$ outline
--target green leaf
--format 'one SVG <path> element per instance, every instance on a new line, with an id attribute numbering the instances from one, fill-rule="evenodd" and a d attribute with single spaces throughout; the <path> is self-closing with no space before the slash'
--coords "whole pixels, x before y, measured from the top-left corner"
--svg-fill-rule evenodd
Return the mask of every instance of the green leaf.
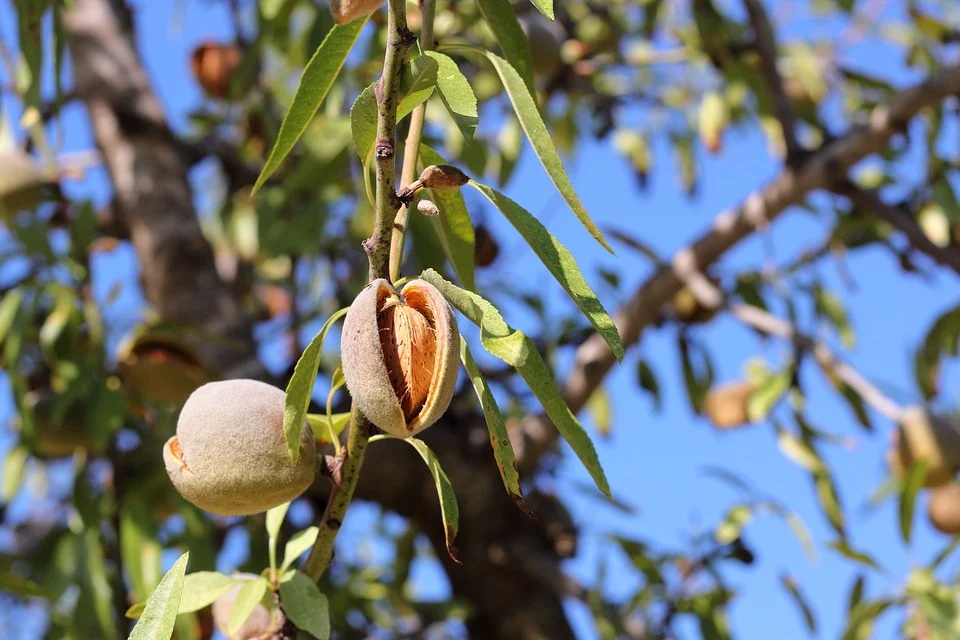
<path id="1" fill-rule="evenodd" d="M 466 342 L 461 335 L 461 360 L 474 388 L 483 411 L 496 461 L 500 474 L 507 492 L 523 511 L 528 512 L 519 482 L 519 474 L 511 441 L 498 405 L 486 381 L 473 358 Z"/>
<path id="2" fill-rule="evenodd" d="M 180 603 L 189 552 L 182 555 L 164 576 L 157 587 L 147 600 L 143 611 L 128 640 L 156 640 L 169 638 L 173 632 Z"/>
<path id="3" fill-rule="evenodd" d="M 268 510 L 265 517 L 265 525 L 268 536 L 268 551 L 270 568 L 275 570 L 277 566 L 276 559 L 276 552 L 277 540 L 283 522 L 290 504 L 288 501 Z"/>
<path id="4" fill-rule="evenodd" d="M 780 449 L 783 454 L 794 462 L 808 471 L 815 473 L 820 472 L 826 469 L 826 465 L 815 450 L 806 442 L 786 429 L 778 429 L 777 443 Z"/>
<path id="5" fill-rule="evenodd" d="M 139 602 L 133 604 L 125 611 L 124 616 L 129 619 L 135 619 L 139 618 L 142 614 L 145 608 L 146 602 Z"/>
<path id="6" fill-rule="evenodd" d="M 550 371 L 530 338 L 508 326 L 499 312 L 490 302 L 476 294 L 459 288 L 444 279 L 434 271 L 427 269 L 421 277 L 437 287 L 447 300 L 472 322 L 481 328 L 481 338 L 484 349 L 516 368 L 540 402 L 553 423 L 584 465 L 600 490 L 608 497 L 612 498 L 609 485 L 592 442 L 581 424 L 567 405 Z"/>
<path id="7" fill-rule="evenodd" d="M 423 53 L 438 62 L 438 69 L 436 79 L 436 89 L 442 101 L 464 138 L 472 139 L 479 120 L 476 96 L 468 80 L 460 71 L 455 61 L 447 55 L 434 51 L 427 51 Z"/>
<path id="8" fill-rule="evenodd" d="M 150 505 L 140 493 L 135 493 L 125 502 L 121 511 L 119 528 L 121 557 L 130 580 L 131 595 L 134 600 L 145 600 L 161 579 L 161 558 L 162 548 L 157 539 L 157 532 Z"/>
<path id="9" fill-rule="evenodd" d="M 3 479 L 2 502 L 7 505 L 14 497 L 17 493 L 22 483 L 24 472 L 29 455 L 29 450 L 24 445 L 17 445 L 8 451 L 4 460 L 2 473 Z"/>
<path id="10" fill-rule="evenodd" d="M 824 469 L 813 474 L 814 485 L 817 497 L 826 516 L 829 522 L 833 528 L 841 537 L 846 538 L 843 512 L 835 483 L 831 475 Z"/>
<path id="11" fill-rule="evenodd" d="M 21 289 L 17 288 L 7 292 L 0 304 L 0 344 L 4 341 L 13 326 L 15 318 L 23 300 L 23 293 Z"/>
<path id="12" fill-rule="evenodd" d="M 809 632 L 815 634 L 817 630 L 816 620 L 813 611 L 808 602 L 800 590 L 795 580 L 790 576 L 786 574 L 781 574 L 780 579 L 781 583 L 800 611 Z"/>
<path id="13" fill-rule="evenodd" d="M 197 611 L 211 604 L 226 593 L 233 586 L 241 580 L 213 571 L 202 571 L 186 575 L 183 584 L 183 593 L 179 608 L 179 613 L 188 613 Z"/>
<path id="14" fill-rule="evenodd" d="M 619 334 L 611 318 L 593 291 L 584 279 L 580 269 L 571 253 L 532 215 L 511 199 L 489 187 L 472 180 L 468 183 L 482 193 L 490 202 L 496 206 L 518 231 L 558 282 L 564 288 L 611 349 L 619 361 L 623 359 L 624 349 Z"/>
<path id="15" fill-rule="evenodd" d="M 259 577 L 245 582 L 239 591 L 228 619 L 228 631 L 231 636 L 246 622 L 266 593 L 269 585 L 264 578 Z"/>
<path id="16" fill-rule="evenodd" d="M 641 358 L 637 363 L 637 378 L 639 386 L 650 393 L 653 398 L 655 410 L 659 412 L 662 408 L 662 401 L 659 384 L 653 369 L 647 361 Z"/>
<path id="17" fill-rule="evenodd" d="M 430 198 L 437 206 L 441 214 L 432 219 L 445 254 L 454 272 L 464 288 L 471 290 L 475 289 L 475 231 L 460 188 L 446 190 L 430 190 Z M 444 164 L 445 159 L 427 145 L 420 145 L 420 159 L 424 166 Z"/>
<path id="18" fill-rule="evenodd" d="M 439 498 L 442 519 L 444 527 L 446 547 L 450 556 L 455 562 L 459 563 L 458 551 L 454 545 L 454 541 L 458 532 L 459 511 L 456 497 L 449 479 L 441 467 L 435 455 L 424 441 L 414 438 L 399 438 L 414 447 L 423 459 L 433 477 Z"/>
<path id="19" fill-rule="evenodd" d="M 367 21 L 366 17 L 345 25 L 334 25 L 305 67 L 293 100 L 281 124 L 277 139 L 271 152 L 253 187 L 254 194 L 276 170 L 306 129 L 333 84 L 361 30 Z"/>
<path id="20" fill-rule="evenodd" d="M 9 595 L 21 597 L 45 597 L 47 594 L 42 586 L 31 580 L 23 578 L 7 571 L 0 571 L 0 590 Z"/>
<path id="21" fill-rule="evenodd" d="M 793 371 L 789 368 L 767 377 L 760 383 L 758 387 L 750 396 L 747 402 L 747 417 L 752 422 L 757 422 L 765 419 L 790 386 L 793 376 Z"/>
<path id="22" fill-rule="evenodd" d="M 327 640 L 330 636 L 329 607 L 327 599 L 320 591 L 317 585 L 305 574 L 298 570 L 284 577 L 279 586 L 280 596 L 285 614 L 297 627 L 309 633 L 319 640 Z"/>
<path id="23" fill-rule="evenodd" d="M 599 433 L 603 436 L 609 436 L 612 428 L 612 410 L 610 397 L 606 390 L 602 387 L 598 387 L 590 396 L 585 407 L 589 413 Z"/>
<path id="24" fill-rule="evenodd" d="M 736 505 L 729 510 L 724 519 L 716 528 L 714 532 L 714 539 L 721 544 L 727 544 L 732 542 L 741 536 L 743 527 L 753 518 L 753 509 L 748 505 Z"/>
<path id="25" fill-rule="evenodd" d="M 415 107 L 424 102 L 432 95 L 436 85 L 438 65 L 437 61 L 427 56 L 419 56 L 404 65 L 401 73 L 399 94 L 401 99 L 397 107 L 397 123 L 411 113 Z M 374 83 L 365 88 L 357 98 L 350 110 L 351 129 L 355 147 L 360 159 L 366 164 L 372 153 L 375 145 L 378 114 Z"/>
<path id="26" fill-rule="evenodd" d="M 531 92 L 511 64 L 493 53 L 478 48 L 458 45 L 450 48 L 471 53 L 484 55 L 493 65 L 499 76 L 510 99 L 521 125 L 537 156 L 561 195 L 584 226 L 597 241 L 610 252 L 614 253 L 601 232 L 591 218 L 578 197 L 564 168 L 557 149 L 532 96 Z"/>
<path id="27" fill-rule="evenodd" d="M 299 359 L 286 389 L 284 417 L 284 432 L 290 458 L 295 464 L 299 459 L 299 447 L 303 423 L 306 416 L 322 353 L 323 344 L 327 333 L 334 323 L 346 314 L 349 308 L 345 308 L 333 313 L 308 345 Z"/>
<path id="28" fill-rule="evenodd" d="M 551 20 L 555 20 L 553 0 L 530 0 L 534 5 L 543 15 Z"/>
<path id="29" fill-rule="evenodd" d="M 505 57 L 516 71 L 517 76 L 530 94 L 535 94 L 533 64 L 529 41 L 518 20 L 509 0 L 477 0 L 477 5 L 490 28 Z"/>
<path id="30" fill-rule="evenodd" d="M 875 570 L 879 572 L 883 573 L 884 569 L 869 555 L 861 551 L 853 549 L 847 542 L 841 539 L 829 542 L 827 546 L 836 551 L 848 559 Z"/>
<path id="31" fill-rule="evenodd" d="M 339 436 L 350 420 L 350 412 L 343 413 L 334 413 L 329 416 L 330 420 L 328 422 L 328 416 L 323 414 L 307 414 L 307 419 L 311 427 L 314 431 L 318 446 L 333 444 L 330 440 L 330 429 L 332 424 L 333 434 Z"/>
<path id="32" fill-rule="evenodd" d="M 902 481 L 898 505 L 898 511 L 900 532 L 903 540 L 906 544 L 910 544 L 916 497 L 924 482 L 928 463 L 927 459 L 920 459 L 908 469 Z"/>
<path id="33" fill-rule="evenodd" d="M 314 545 L 320 529 L 314 525 L 293 535 L 287 543 L 285 547 L 283 562 L 279 572 L 281 575 L 285 574 L 288 568 L 304 553 Z"/>

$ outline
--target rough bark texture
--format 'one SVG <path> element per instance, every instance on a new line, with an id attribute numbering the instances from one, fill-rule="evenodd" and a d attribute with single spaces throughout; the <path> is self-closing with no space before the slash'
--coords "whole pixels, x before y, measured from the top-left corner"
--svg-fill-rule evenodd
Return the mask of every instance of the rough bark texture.
<path id="1" fill-rule="evenodd" d="M 211 249 L 200 230 L 187 181 L 188 162 L 170 131 L 135 50 L 122 13 L 107 0 L 76 0 L 65 21 L 71 49 L 77 94 L 85 103 L 115 190 L 117 212 L 138 252 L 146 298 L 166 320 L 199 331 L 197 344 L 208 361 L 229 377 L 264 375 L 256 359 L 251 326 L 227 284 L 218 276 Z M 429 533 L 457 594 L 474 608 L 468 626 L 473 638 L 562 639 L 574 637 L 563 612 L 559 557 L 571 554 L 576 541 L 562 509 L 549 501 L 539 507 L 536 521 L 525 516 L 506 495 L 492 459 L 485 428 L 478 417 L 455 403 L 444 423 L 425 432 L 425 440 L 436 451 L 457 492 L 461 511 L 461 534 L 457 540 L 462 566 L 446 558 L 434 486 L 413 451 L 401 443 L 383 442 L 370 449 L 357 494 L 413 519 Z M 740 240 L 766 225 L 813 190 L 825 188 L 858 160 L 880 149 L 920 109 L 960 90 L 960 66 L 945 68 L 920 85 L 897 95 L 888 106 L 876 109 L 868 123 L 811 154 L 801 166 L 786 170 L 734 209 L 720 214 L 711 229 L 640 286 L 615 318 L 626 346 L 635 344 L 684 281 L 716 261 Z M 597 335 L 581 345 L 564 389 L 571 407 L 578 412 L 614 364 L 614 356 Z M 531 474 L 556 442 L 556 430 L 542 417 L 528 417 L 517 452 L 523 472 Z"/>

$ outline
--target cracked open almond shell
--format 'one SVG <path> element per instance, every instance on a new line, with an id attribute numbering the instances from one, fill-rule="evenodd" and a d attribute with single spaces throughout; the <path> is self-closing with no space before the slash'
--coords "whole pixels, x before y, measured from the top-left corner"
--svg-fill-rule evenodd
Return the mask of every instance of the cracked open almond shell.
<path id="1" fill-rule="evenodd" d="M 164 444 L 163 457 L 171 481 L 184 498 L 204 510 L 221 515 L 245 515 L 262 512 L 297 497 L 309 487 L 315 475 L 315 441 L 311 427 L 305 422 L 301 433 L 298 462 L 294 463 L 289 457 L 283 429 L 285 392 L 260 381 L 239 379 L 208 383 L 194 391 L 185 403 L 178 420 L 176 434 Z"/>
<path id="2" fill-rule="evenodd" d="M 342 367 L 346 384 L 354 402 L 365 417 L 385 432 L 401 437 L 413 436 L 438 420 L 447 409 L 454 392 L 459 365 L 460 338 L 455 317 L 449 305 L 437 289 L 427 282 L 419 279 L 410 281 L 398 292 L 386 279 L 377 279 L 369 284 L 356 298 L 345 318 L 341 343 Z"/>

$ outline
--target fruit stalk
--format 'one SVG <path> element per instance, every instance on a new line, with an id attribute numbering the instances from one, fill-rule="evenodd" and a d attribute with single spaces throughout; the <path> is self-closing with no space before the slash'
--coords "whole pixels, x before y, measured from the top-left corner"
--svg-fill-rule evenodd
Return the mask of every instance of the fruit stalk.
<path id="1" fill-rule="evenodd" d="M 411 115 L 409 130 L 405 143 L 403 162 L 400 181 L 400 187 L 406 187 L 414 180 L 425 117 L 426 103 L 422 103 L 415 108 Z M 395 282 L 399 277 L 400 265 L 402 261 L 409 214 L 409 205 L 403 205 L 397 212 L 392 232 L 390 264 L 390 281 Z M 433 26 L 435 11 L 435 0 L 421 0 L 421 29 L 419 39 L 421 50 L 426 51 L 433 49 Z"/>
<path id="2" fill-rule="evenodd" d="M 400 202 L 396 195 L 395 174 L 396 118 L 400 87 L 400 72 L 406 52 L 416 39 L 406 26 L 405 0 L 388 0 L 387 45 L 382 76 L 376 87 L 378 108 L 377 139 L 375 150 L 376 172 L 376 187 L 375 218 L 372 235 L 363 244 L 369 260 L 369 281 L 388 277 L 391 247 L 391 230 Z M 370 437 L 374 430 L 373 425 L 353 405 L 346 449 L 328 468 L 331 473 L 332 489 L 325 511 L 319 523 L 319 533 L 304 567 L 304 572 L 317 582 L 327 569 L 333 556 L 334 542 L 354 493 Z"/>

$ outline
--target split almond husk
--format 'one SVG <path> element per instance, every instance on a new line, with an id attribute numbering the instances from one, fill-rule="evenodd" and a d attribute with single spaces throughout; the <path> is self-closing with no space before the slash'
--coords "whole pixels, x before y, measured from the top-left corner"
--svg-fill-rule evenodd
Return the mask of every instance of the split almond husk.
<path id="1" fill-rule="evenodd" d="M 385 0 L 330 0 L 330 8 L 331 14 L 337 24 L 343 25 L 352 22 L 358 18 L 369 14 L 376 10 Z"/>
<path id="2" fill-rule="evenodd" d="M 459 365 L 460 338 L 455 317 L 449 305 L 437 289 L 427 282 L 417 279 L 406 284 L 399 292 L 386 279 L 377 279 L 368 285 L 357 297 L 345 318 L 341 345 L 342 367 L 346 384 L 353 400 L 364 416 L 384 431 L 400 437 L 409 437 L 431 425 L 447 410 L 454 391 Z"/>

